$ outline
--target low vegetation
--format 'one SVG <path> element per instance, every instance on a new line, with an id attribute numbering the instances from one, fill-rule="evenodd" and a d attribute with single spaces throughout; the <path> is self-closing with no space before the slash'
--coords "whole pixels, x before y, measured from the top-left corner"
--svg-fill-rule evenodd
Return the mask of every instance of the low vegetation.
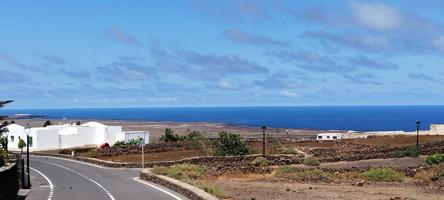
<path id="1" fill-rule="evenodd" d="M 254 159 L 251 163 L 252 164 L 259 167 L 265 167 L 269 165 L 269 161 L 266 158 L 262 157 L 258 157 Z"/>
<path id="2" fill-rule="evenodd" d="M 139 143 L 143 141 L 143 138 L 140 138 L 140 137 L 136 139 L 132 139 L 127 141 L 123 140 L 121 141 L 117 141 L 113 146 L 113 147 L 117 147 L 127 145 L 136 145 L 141 144 Z"/>
<path id="3" fill-rule="evenodd" d="M 192 185 L 201 189 L 211 194 L 220 198 L 226 198 L 226 194 L 223 190 L 216 186 L 211 184 L 204 184 L 199 181 L 203 179 L 207 176 L 206 172 L 208 172 L 206 168 L 202 166 L 193 164 L 177 164 L 177 165 L 166 167 L 154 167 L 151 171 L 156 174 L 167 176 L 178 180 Z"/>
<path id="4" fill-rule="evenodd" d="M 305 157 L 303 161 L 304 165 L 313 166 L 319 166 L 320 164 L 320 162 L 314 157 Z"/>
<path id="5" fill-rule="evenodd" d="M 181 135 L 174 134 L 173 130 L 169 128 L 165 129 L 165 134 L 161 136 L 160 140 L 166 142 L 185 141 L 198 141 L 203 139 L 203 137 L 201 133 L 197 131 L 192 131 L 188 133 L 184 136 L 179 136 Z"/>
<path id="6" fill-rule="evenodd" d="M 403 179 L 403 175 L 401 173 L 397 172 L 392 169 L 388 168 L 373 168 L 361 174 L 369 181 L 386 182 L 391 182 L 400 181 Z"/>
<path id="7" fill-rule="evenodd" d="M 433 165 L 437 165 L 441 163 L 444 163 L 444 153 L 435 153 L 435 154 L 427 156 L 425 160 L 428 164 Z"/>
<path id="8" fill-rule="evenodd" d="M 325 172 L 322 170 L 317 168 L 304 170 L 296 167 L 288 166 L 283 166 L 278 168 L 277 168 L 274 173 L 275 177 L 287 179 L 301 181 L 315 181 L 325 179 L 329 179 L 327 178 L 331 175 L 329 173 Z"/>
<path id="9" fill-rule="evenodd" d="M 299 153 L 294 149 L 292 148 L 287 148 L 283 147 L 284 148 L 278 148 L 277 151 L 278 153 L 283 154 L 288 154 L 295 155 Z"/>
<path id="10" fill-rule="evenodd" d="M 205 167 L 199 165 L 191 164 L 179 164 L 169 167 L 156 167 L 152 169 L 152 172 L 158 174 L 163 175 L 188 183 L 192 183 L 192 180 L 198 179 L 203 177 L 205 175 L 206 169 Z"/>
<path id="11" fill-rule="evenodd" d="M 289 179 L 289 180 L 306 181 L 331 180 L 331 179 L 342 180 L 351 180 L 360 179 L 369 181 L 382 182 L 392 182 L 399 181 L 403 180 L 404 176 L 400 173 L 393 170 L 389 168 L 372 168 L 365 172 L 357 172 L 355 171 L 339 173 L 334 173 L 326 172 L 321 169 L 317 168 L 309 169 L 304 169 L 292 166 L 283 166 L 279 167 L 274 171 L 273 176 L 280 178 Z"/>
<path id="12" fill-rule="evenodd" d="M 418 157 L 420 154 L 420 149 L 415 146 L 410 146 L 405 150 L 395 150 L 393 153 L 396 158 L 409 157 Z"/>

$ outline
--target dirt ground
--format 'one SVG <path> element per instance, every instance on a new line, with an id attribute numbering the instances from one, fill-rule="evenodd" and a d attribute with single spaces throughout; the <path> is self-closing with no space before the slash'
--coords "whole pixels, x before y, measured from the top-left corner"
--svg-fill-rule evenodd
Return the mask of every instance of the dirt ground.
<path id="1" fill-rule="evenodd" d="M 282 180 L 274 178 L 271 174 L 242 174 L 234 172 L 232 174 L 228 174 L 209 180 L 208 183 L 215 185 L 222 189 L 229 196 L 234 200 L 248 200 L 252 199 L 261 200 L 277 199 L 275 200 L 306 199 L 348 199 L 352 200 L 383 199 L 443 199 L 444 192 L 416 186 L 413 178 L 406 177 L 403 182 L 385 183 L 367 182 L 362 186 L 353 185 L 354 181 L 336 182 L 329 183 L 323 182 L 298 182 L 290 180 Z M 419 167 L 425 164 L 423 156 L 422 158 L 379 159 L 365 160 L 360 161 L 329 163 L 321 164 L 320 168 L 347 168 L 363 166 L 380 167 L 394 166 L 413 167 Z"/>
<path id="2" fill-rule="evenodd" d="M 182 151 L 177 151 L 150 153 L 145 153 L 144 157 L 145 161 L 145 162 L 164 161 L 179 160 L 181 159 L 194 157 L 199 156 L 206 156 L 202 151 L 192 150 L 184 150 Z M 121 155 L 112 156 L 108 156 L 98 157 L 96 158 L 109 161 L 122 162 L 140 162 L 141 160 L 141 153 L 137 154 Z"/>
<path id="3" fill-rule="evenodd" d="M 254 199 L 259 200 L 268 200 L 272 199 L 279 200 L 310 199 L 339 199 L 362 200 L 376 200 L 385 199 L 387 200 L 391 198 L 398 199 L 419 199 L 442 200 L 444 194 L 437 192 L 429 192 L 423 189 L 410 184 L 402 183 L 391 183 L 387 184 L 383 183 L 374 183 L 360 187 L 347 184 L 310 183 L 294 183 L 274 182 L 263 180 L 248 181 L 235 179 L 233 180 L 219 179 L 213 182 L 227 193 L 231 195 L 232 199 L 241 200 L 245 199 L 246 200 Z"/>

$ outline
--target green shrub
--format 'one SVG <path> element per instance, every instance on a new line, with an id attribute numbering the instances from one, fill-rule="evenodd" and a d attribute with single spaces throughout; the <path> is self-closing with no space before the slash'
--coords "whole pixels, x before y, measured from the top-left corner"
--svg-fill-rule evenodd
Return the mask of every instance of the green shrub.
<path id="1" fill-rule="evenodd" d="M 95 158 L 99 156 L 99 153 L 97 149 L 91 149 L 89 150 L 85 153 L 86 158 L 87 157 L 90 157 Z"/>
<path id="2" fill-rule="evenodd" d="M 191 131 L 193 132 L 189 133 L 185 136 L 185 140 L 190 141 L 198 141 L 203 139 L 203 137 L 201 133 L 197 131 Z"/>
<path id="3" fill-rule="evenodd" d="M 161 136 L 160 140 L 161 140 L 165 142 L 171 142 L 178 141 L 182 141 L 186 139 L 186 136 L 180 136 L 176 134 L 174 134 L 172 129 L 168 128 L 166 129 L 165 130 L 165 134 Z"/>
<path id="4" fill-rule="evenodd" d="M 10 157 L 6 151 L 4 149 L 0 148 L 0 167 L 5 165 L 6 162 L 7 164 L 10 160 Z"/>
<path id="5" fill-rule="evenodd" d="M 418 157 L 420 154 L 420 149 L 415 146 L 410 146 L 407 150 L 407 155 L 410 157 Z"/>
<path id="6" fill-rule="evenodd" d="M 224 132 L 220 132 L 219 135 L 219 140 L 217 145 L 216 154 L 220 156 L 233 155 L 245 155 L 253 153 L 252 149 L 246 143 L 239 134 L 233 134 Z"/>
<path id="7" fill-rule="evenodd" d="M 303 161 L 304 165 L 313 166 L 319 166 L 320 164 L 320 163 L 316 158 L 312 157 L 305 157 Z"/>
<path id="8" fill-rule="evenodd" d="M 154 167 L 151 171 L 154 173 L 167 176 L 187 183 L 192 183 L 192 180 L 200 178 L 204 176 L 206 172 L 206 168 L 202 166 L 193 164 L 177 164 L 177 165 L 166 167 Z"/>
<path id="9" fill-rule="evenodd" d="M 396 158 L 401 158 L 407 156 L 407 155 L 406 151 L 402 150 L 395 150 L 393 153 Z"/>
<path id="10" fill-rule="evenodd" d="M 370 181 L 387 182 L 401 181 L 403 179 L 403 175 L 402 174 L 397 172 L 392 169 L 388 168 L 373 168 L 361 174 L 365 177 L 363 178 L 365 178 Z"/>
<path id="11" fill-rule="evenodd" d="M 444 162 L 444 154 L 442 153 L 435 153 L 435 154 L 427 156 L 425 160 L 428 164 L 432 165 L 436 165 L 441 163 Z"/>
<path id="12" fill-rule="evenodd" d="M 26 144 L 24 140 L 20 138 L 18 143 L 17 147 L 22 151 L 25 146 L 26 148 Z"/>
<path id="13" fill-rule="evenodd" d="M 405 150 L 395 150 L 393 153 L 393 154 L 396 158 L 400 158 L 408 156 L 409 157 L 418 157 L 420 154 L 420 149 L 413 145 L 414 146 L 410 146 Z"/>
<path id="14" fill-rule="evenodd" d="M 251 163 L 252 164 L 259 167 L 264 167 L 268 166 L 269 162 L 266 158 L 262 157 L 258 157 L 254 159 Z"/>
<path id="15" fill-rule="evenodd" d="M 136 139 L 131 139 L 127 141 L 123 140 L 115 142 L 113 145 L 115 147 L 123 146 L 128 145 L 136 145 L 140 144 L 141 141 L 143 141 L 143 138 L 139 137 Z"/>

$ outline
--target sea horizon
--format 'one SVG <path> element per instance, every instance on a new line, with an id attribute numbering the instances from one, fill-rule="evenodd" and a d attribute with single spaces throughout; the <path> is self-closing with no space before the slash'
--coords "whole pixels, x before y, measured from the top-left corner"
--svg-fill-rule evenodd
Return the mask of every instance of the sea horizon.
<path id="1" fill-rule="evenodd" d="M 364 105 L 360 106 L 354 105 L 347 105 L 345 106 L 231 106 L 197 107 L 142 107 L 120 108 L 57 108 L 45 109 L 39 108 L 27 109 L 16 109 L 10 108 L 1 110 L 1 115 L 27 114 L 44 116 L 50 119 L 60 119 L 64 118 L 73 119 L 121 120 L 135 121 L 176 122 L 197 122 L 220 123 L 244 126 L 251 126 L 255 127 L 266 126 L 276 128 L 284 128 L 330 130 L 373 131 L 412 131 L 416 129 L 415 124 L 416 120 L 422 121 L 421 130 L 428 130 L 431 124 L 444 124 L 444 105 Z"/>

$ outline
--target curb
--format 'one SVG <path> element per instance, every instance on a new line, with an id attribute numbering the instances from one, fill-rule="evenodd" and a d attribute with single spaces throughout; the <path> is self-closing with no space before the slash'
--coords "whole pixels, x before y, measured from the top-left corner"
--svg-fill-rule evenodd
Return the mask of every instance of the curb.
<path id="1" fill-rule="evenodd" d="M 147 181 L 161 185 L 178 193 L 190 199 L 191 200 L 217 200 L 219 199 L 213 196 L 201 189 L 200 189 L 188 184 L 169 177 L 152 173 L 149 169 L 145 169 L 140 172 L 140 178 Z"/>

